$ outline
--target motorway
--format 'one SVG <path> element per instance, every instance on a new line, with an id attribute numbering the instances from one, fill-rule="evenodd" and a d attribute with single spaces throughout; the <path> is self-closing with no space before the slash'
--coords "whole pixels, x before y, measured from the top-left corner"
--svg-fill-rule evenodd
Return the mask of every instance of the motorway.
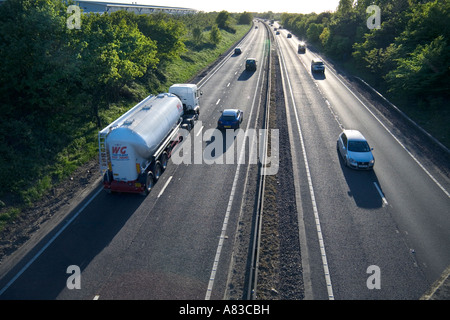
<path id="1" fill-rule="evenodd" d="M 265 77 L 264 66 L 266 59 L 268 34 L 265 28 L 253 29 L 240 44 L 244 53 L 235 56 L 233 51 L 214 69 L 198 83 L 202 92 L 200 117 L 194 128 L 178 149 L 179 156 L 184 162 L 176 164 L 171 161 L 151 193 L 145 198 L 139 195 L 95 193 L 93 199 L 65 229 L 44 249 L 33 256 L 31 263 L 19 266 L 0 282 L 1 299 L 140 299 L 223 299 L 229 272 L 232 251 L 246 183 L 247 170 L 257 169 L 257 165 L 237 165 L 237 157 L 241 155 L 235 146 L 234 161 L 223 164 L 210 162 L 224 157 L 221 142 L 218 150 L 206 147 L 214 143 L 213 136 L 221 110 L 228 108 L 238 108 L 244 111 L 244 119 L 240 128 L 257 128 L 262 83 Z M 68 289 L 66 282 L 71 274 L 66 272 L 68 266 L 79 266 L 81 289 Z M 247 57 L 257 58 L 258 66 L 256 71 L 245 71 L 245 61 Z M 228 153 L 232 146 L 229 140 L 224 142 Z"/>
<path id="2" fill-rule="evenodd" d="M 281 30 L 276 37 L 279 48 L 293 158 L 299 216 L 305 286 L 307 299 L 418 299 L 439 276 L 450 263 L 450 216 L 449 179 L 436 168 L 425 168 L 423 160 L 405 147 L 409 138 L 407 132 L 393 134 L 395 128 L 363 97 L 353 90 L 348 82 L 325 60 L 326 74 L 312 74 L 310 70 L 310 60 L 321 55 L 308 49 L 303 53 L 297 53 L 297 46 L 300 41 L 295 37 L 287 38 L 288 31 Z M 357 172 L 344 166 L 343 162 L 336 149 L 337 138 L 342 129 L 358 129 L 368 139 L 376 159 L 374 171 Z M 376 289 L 371 286 L 375 283 L 379 284 Z"/>
<path id="3" fill-rule="evenodd" d="M 305 299 L 419 299 L 450 263 L 450 215 L 450 178 L 436 166 L 431 166 L 424 155 L 417 153 L 408 141 L 408 132 L 398 132 L 392 124 L 327 61 L 325 75 L 311 75 L 309 64 L 312 58 L 319 55 L 308 47 L 305 54 L 297 54 L 298 38 L 286 38 L 287 30 L 281 30 L 272 47 L 277 48 L 280 61 L 291 150 L 298 219 Z M 201 300 L 228 298 L 229 277 L 233 269 L 233 256 L 240 223 L 254 211 L 247 209 L 247 197 L 256 182 L 250 178 L 257 169 L 257 165 L 236 164 L 241 151 L 235 150 L 234 163 L 208 163 L 223 156 L 222 149 L 210 153 L 217 121 L 223 108 L 241 108 L 244 112 L 243 129 L 259 128 L 260 108 L 268 36 L 265 28 L 251 29 L 240 45 L 243 51 L 241 55 L 230 54 L 198 83 L 203 92 L 199 121 L 181 146 L 186 163 L 170 163 L 151 193 L 146 197 L 124 194 L 108 194 L 97 188 L 86 198 L 86 202 L 0 280 L 0 299 L 169 299 Z M 374 149 L 376 161 L 374 171 L 358 172 L 345 167 L 336 149 L 337 138 L 343 128 L 360 130 Z M 81 289 L 69 289 L 67 268 L 74 265 L 80 268 Z M 254 72 L 244 71 L 246 57 L 258 59 L 258 69 Z M 223 144 L 228 153 L 232 147 L 227 139 Z M 379 287 L 369 288 L 375 282 Z"/>

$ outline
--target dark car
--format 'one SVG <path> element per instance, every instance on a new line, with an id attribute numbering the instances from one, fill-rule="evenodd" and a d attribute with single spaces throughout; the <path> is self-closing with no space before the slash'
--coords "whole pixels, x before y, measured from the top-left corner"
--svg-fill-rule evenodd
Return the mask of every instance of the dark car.
<path id="1" fill-rule="evenodd" d="M 306 51 L 306 46 L 305 41 L 304 43 L 303 41 L 299 43 L 298 46 L 298 53 L 305 53 Z"/>
<path id="2" fill-rule="evenodd" d="M 292 38 L 292 34 L 290 33 L 288 33 L 287 36 L 287 38 Z"/>
<path id="3" fill-rule="evenodd" d="M 243 52 L 242 51 L 240 47 L 236 47 L 234 51 L 235 55 L 239 55 Z"/>
<path id="4" fill-rule="evenodd" d="M 256 64 L 256 59 L 252 58 L 250 58 L 246 60 L 246 64 L 245 69 L 248 71 L 255 71 L 257 67 Z"/>
<path id="5" fill-rule="evenodd" d="M 218 129 L 238 129 L 243 119 L 243 111 L 238 109 L 225 109 L 222 113 L 222 114 L 218 121 L 218 126 L 217 124 Z"/>
<path id="6" fill-rule="evenodd" d="M 311 71 L 312 73 L 317 72 L 319 72 L 323 74 L 325 73 L 325 66 L 322 60 L 316 58 L 311 61 Z"/>

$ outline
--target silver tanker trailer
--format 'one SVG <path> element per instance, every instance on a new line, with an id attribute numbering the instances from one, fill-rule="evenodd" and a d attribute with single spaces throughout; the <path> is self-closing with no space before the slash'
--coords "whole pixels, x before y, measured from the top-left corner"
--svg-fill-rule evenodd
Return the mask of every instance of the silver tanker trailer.
<path id="1" fill-rule="evenodd" d="M 149 96 L 105 128 L 99 132 L 99 152 L 100 168 L 103 179 L 104 189 L 108 192 L 124 192 L 148 194 L 166 167 L 173 148 L 183 139 L 178 130 L 182 127 L 190 131 L 198 117 L 200 109 L 199 104 L 199 98 L 201 93 L 195 84 L 176 84 L 171 86 L 168 93 L 163 93 L 156 96 Z"/>

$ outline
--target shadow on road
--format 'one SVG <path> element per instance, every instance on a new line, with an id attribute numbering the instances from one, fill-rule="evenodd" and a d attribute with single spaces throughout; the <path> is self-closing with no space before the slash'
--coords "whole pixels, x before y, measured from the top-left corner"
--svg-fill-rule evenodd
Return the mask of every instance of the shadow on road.
<path id="1" fill-rule="evenodd" d="M 86 197 L 84 202 L 79 204 L 75 209 L 70 212 L 66 219 L 57 226 L 28 253 L 16 267 L 12 269 L 2 281 L 0 289 L 3 288 L 5 278 L 11 278 L 23 271 L 20 275 L 3 294 L 0 299 L 53 300 L 67 287 L 67 280 L 72 275 L 66 271 L 68 267 L 74 265 L 79 267 L 81 273 L 93 260 L 99 254 L 108 246 L 143 202 L 146 197 L 132 194 L 107 194 L 102 191 L 93 199 L 69 225 L 67 223 L 82 207 L 86 201 L 94 196 L 98 189 L 98 187 Z M 34 261 L 27 268 L 23 268 L 29 261 Z M 82 290 L 71 290 L 78 291 L 81 295 Z M 65 225 L 65 229 L 61 231 Z"/>
<path id="2" fill-rule="evenodd" d="M 358 207 L 370 209 L 374 209 L 382 207 L 383 203 L 382 197 L 380 193 L 382 189 L 376 174 L 375 169 L 366 171 L 352 169 L 346 166 L 338 150 L 336 150 L 340 165 L 345 178 L 350 190 L 348 193 L 349 197 L 353 198 Z M 376 184 L 381 189 L 378 191 Z"/>
<path id="3" fill-rule="evenodd" d="M 246 81 L 252 77 L 255 73 L 255 71 L 252 71 L 244 70 L 238 78 L 237 80 L 240 81 Z"/>

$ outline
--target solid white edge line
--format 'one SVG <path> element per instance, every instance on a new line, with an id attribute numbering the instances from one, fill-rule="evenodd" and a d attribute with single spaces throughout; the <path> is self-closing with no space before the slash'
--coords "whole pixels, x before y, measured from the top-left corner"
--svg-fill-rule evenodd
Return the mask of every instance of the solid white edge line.
<path id="1" fill-rule="evenodd" d="M 103 186 L 77 211 L 77 213 L 70 218 L 66 223 L 39 251 L 17 274 L 12 278 L 0 292 L 0 296 L 21 276 L 38 257 L 46 250 L 63 231 L 76 219 L 79 215 L 92 201 L 99 193 L 103 191 Z"/>
<path id="2" fill-rule="evenodd" d="M 298 115 L 290 80 L 289 76 L 286 71 L 286 77 L 288 88 L 289 89 L 295 115 L 295 118 L 299 134 L 302 151 L 303 155 L 310 193 L 311 200 L 315 219 L 316 223 L 316 229 L 319 240 L 319 244 L 320 248 L 325 279 L 327 287 L 328 296 L 329 300 L 334 300 L 334 296 L 328 264 L 327 259 L 324 241 L 323 242 L 320 220 L 317 207 L 311 175 L 307 158 L 305 146 Z M 286 65 L 283 54 L 281 50 L 281 46 L 279 46 L 280 56 L 284 66 L 284 70 L 286 70 Z"/>

